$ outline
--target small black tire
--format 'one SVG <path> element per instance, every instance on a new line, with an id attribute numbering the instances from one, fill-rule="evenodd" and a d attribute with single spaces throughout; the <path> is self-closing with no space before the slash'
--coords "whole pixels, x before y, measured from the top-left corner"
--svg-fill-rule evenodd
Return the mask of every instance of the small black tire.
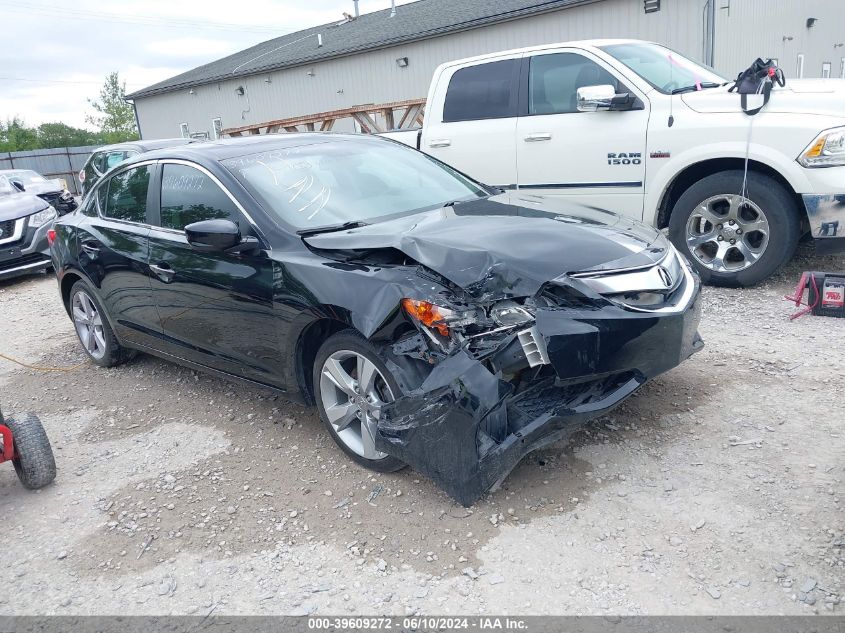
<path id="1" fill-rule="evenodd" d="M 801 232 L 800 212 L 794 197 L 783 185 L 771 177 L 755 172 L 748 172 L 746 197 L 763 211 L 769 224 L 768 243 L 759 259 L 744 269 L 733 272 L 716 271 L 709 268 L 694 255 L 686 242 L 688 222 L 698 206 L 708 198 L 725 194 L 738 194 L 742 191 L 743 170 L 722 171 L 705 177 L 688 188 L 680 197 L 674 206 L 669 220 L 669 238 L 679 251 L 693 264 L 704 283 L 715 286 L 738 287 L 753 286 L 768 278 L 791 259 L 797 246 Z"/>
<path id="2" fill-rule="evenodd" d="M 26 489 L 40 489 L 51 483 L 56 478 L 56 466 L 50 443 L 45 431 L 38 417 L 29 413 L 21 419 L 13 418 L 6 418 L 5 423 L 12 432 L 14 446 L 17 457 L 12 460 L 19 479 Z"/>
<path id="3" fill-rule="evenodd" d="M 320 379 L 323 366 L 328 357 L 339 350 L 347 350 L 358 353 L 366 358 L 376 366 L 393 394 L 402 394 L 401 389 L 396 379 L 380 358 L 374 346 L 356 330 L 348 329 L 337 333 L 326 339 L 317 352 L 312 370 L 312 381 L 314 398 L 320 418 L 334 441 L 345 454 L 356 463 L 370 470 L 383 473 L 393 472 L 403 469 L 407 465 L 391 455 L 378 459 L 368 459 L 357 453 L 345 444 L 329 421 L 322 400 L 320 392 Z"/>
<path id="4" fill-rule="evenodd" d="M 79 280 L 72 285 L 68 300 L 68 309 L 73 323 L 73 306 L 76 295 L 83 292 L 93 303 L 100 315 L 102 323 L 102 332 L 105 345 L 105 350 L 102 356 L 98 358 L 86 348 L 77 330 L 77 334 L 83 349 L 91 361 L 102 367 L 113 367 L 121 364 L 133 358 L 137 352 L 121 346 L 110 325 L 107 315 L 97 294 L 87 281 Z"/>

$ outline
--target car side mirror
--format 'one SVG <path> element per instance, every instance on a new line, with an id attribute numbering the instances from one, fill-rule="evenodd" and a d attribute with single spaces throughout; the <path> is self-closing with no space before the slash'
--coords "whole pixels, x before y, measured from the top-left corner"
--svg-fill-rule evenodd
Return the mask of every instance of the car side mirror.
<path id="1" fill-rule="evenodd" d="M 238 225 L 229 220 L 217 219 L 198 221 L 188 225 L 184 229 L 189 245 L 196 250 L 202 252 L 220 252 L 235 253 L 258 250 L 260 244 L 256 238 L 251 236 L 242 237 Z"/>
<path id="2" fill-rule="evenodd" d="M 634 102 L 629 93 L 616 94 L 614 86 L 607 84 L 605 85 L 590 86 L 582 87 L 577 89 L 577 108 L 578 112 L 614 111 L 630 109 Z"/>
<path id="3" fill-rule="evenodd" d="M 13 186 L 20 192 L 25 192 L 25 187 L 22 181 L 15 179 L 14 179 L 10 181 Z"/>

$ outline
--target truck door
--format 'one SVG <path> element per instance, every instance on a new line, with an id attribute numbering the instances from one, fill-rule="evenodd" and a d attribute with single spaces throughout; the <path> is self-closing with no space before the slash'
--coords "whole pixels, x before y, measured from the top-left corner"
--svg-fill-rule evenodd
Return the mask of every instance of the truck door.
<path id="1" fill-rule="evenodd" d="M 623 82 L 616 72 L 599 59 L 579 49 L 560 49 L 527 55 L 523 60 L 522 93 L 516 136 L 519 189 L 545 195 L 562 197 L 577 203 L 613 210 L 637 219 L 642 219 L 644 191 L 646 142 L 649 111 L 648 100 Z M 618 93 L 626 92 L 637 98 L 634 109 L 623 111 L 578 112 L 577 93 L 578 88 L 611 84 Z"/>
<path id="2" fill-rule="evenodd" d="M 431 105 L 426 117 L 420 149 L 486 184 L 509 187 L 514 186 L 517 178 L 515 141 L 521 53 L 491 60 L 485 60 L 469 66 L 463 65 L 457 69 L 446 67 L 436 81 L 435 93 L 429 101 Z"/>

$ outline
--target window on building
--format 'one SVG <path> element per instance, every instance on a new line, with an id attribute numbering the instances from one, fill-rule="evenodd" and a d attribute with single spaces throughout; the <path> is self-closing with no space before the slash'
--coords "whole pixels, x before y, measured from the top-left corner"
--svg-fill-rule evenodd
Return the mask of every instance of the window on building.
<path id="1" fill-rule="evenodd" d="M 531 58 L 529 67 L 528 90 L 529 99 L 528 110 L 529 114 L 553 114 L 577 112 L 577 90 L 583 87 L 601 85 L 612 85 L 615 89 L 619 88 L 617 79 L 606 70 L 593 61 L 579 54 L 571 53 L 558 53 L 560 54 L 538 55 Z"/>
<path id="2" fill-rule="evenodd" d="M 831 62 L 823 62 L 822 67 L 822 75 L 821 73 L 822 78 L 831 78 L 831 72 L 832 66 Z"/>
<path id="3" fill-rule="evenodd" d="M 804 54 L 798 54 L 797 58 L 796 77 L 799 78 L 803 78 L 804 74 L 804 61 L 805 57 Z"/>
<path id="4" fill-rule="evenodd" d="M 516 117 L 516 97 L 519 60 L 512 59 L 480 64 L 458 70 L 452 77 L 448 87 L 444 105 L 443 121 L 447 122 Z"/>
<path id="5" fill-rule="evenodd" d="M 210 178 L 202 172 L 190 166 L 174 164 L 163 164 L 162 169 L 162 179 L 160 205 L 161 227 L 182 230 L 188 225 L 195 222 L 212 219 L 226 219 L 235 222 L 244 231 L 246 227 L 241 226 L 241 217 L 235 205 L 225 192 Z"/>
<path id="6" fill-rule="evenodd" d="M 106 196 L 106 201 L 105 215 L 110 218 L 140 223 L 146 223 L 147 193 L 151 174 L 149 164 L 126 170 L 113 176 L 108 183 L 108 192 Z"/>
<path id="7" fill-rule="evenodd" d="M 222 119 L 218 117 L 212 119 L 212 138 L 215 140 L 222 138 Z"/>
<path id="8" fill-rule="evenodd" d="M 189 138 L 190 136 L 188 123 L 181 123 L 180 126 L 180 134 L 182 138 Z"/>

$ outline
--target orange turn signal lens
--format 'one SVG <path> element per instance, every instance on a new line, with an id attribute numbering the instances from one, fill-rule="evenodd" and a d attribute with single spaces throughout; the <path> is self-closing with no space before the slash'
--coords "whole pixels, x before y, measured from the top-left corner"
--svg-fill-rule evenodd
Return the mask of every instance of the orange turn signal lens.
<path id="1" fill-rule="evenodd" d="M 445 320 L 449 311 L 427 301 L 416 300 L 405 298 L 401 302 L 403 308 L 409 316 L 426 326 L 437 331 L 441 335 L 445 337 L 449 335 L 449 328 Z"/>
<path id="2" fill-rule="evenodd" d="M 810 158 L 816 158 L 822 155 L 826 141 L 826 137 L 822 136 L 805 154 L 805 157 Z"/>

